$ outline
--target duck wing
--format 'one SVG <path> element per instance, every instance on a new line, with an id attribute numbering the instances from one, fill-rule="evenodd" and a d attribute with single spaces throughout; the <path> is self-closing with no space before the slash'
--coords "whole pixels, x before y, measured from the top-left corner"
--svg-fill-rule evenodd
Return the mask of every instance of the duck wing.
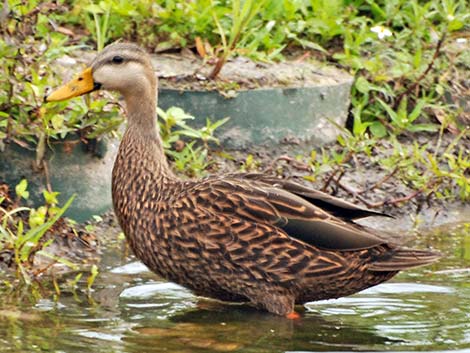
<path id="1" fill-rule="evenodd" d="M 213 279 L 217 285 L 225 290 L 251 297 L 249 293 L 254 288 L 276 282 L 285 289 L 298 286 L 309 278 L 317 282 L 327 278 L 343 275 L 352 269 L 363 272 L 365 263 L 377 263 L 373 272 L 388 272 L 391 267 L 395 270 L 409 267 L 410 254 L 398 253 L 394 246 L 354 224 L 343 221 L 297 195 L 271 185 L 254 180 L 225 177 L 212 177 L 195 182 L 186 182 L 172 192 L 172 198 L 161 204 L 156 231 L 162 235 L 172 233 L 172 241 L 184 258 L 183 265 L 193 273 L 199 271 Z M 429 263 L 430 259 L 423 261 L 413 257 L 411 266 Z M 406 255 L 396 261 L 394 255 Z"/>
<path id="2" fill-rule="evenodd" d="M 277 177 L 259 173 L 235 173 L 230 175 L 235 178 L 240 178 L 254 180 L 283 189 L 299 196 L 316 206 L 328 212 L 332 215 L 346 221 L 350 221 L 371 216 L 393 217 L 390 215 L 368 209 L 320 191 L 306 187 L 298 183 L 288 180 L 276 178 Z"/>
<path id="3" fill-rule="evenodd" d="M 197 206 L 204 208 L 214 214 L 233 216 L 256 223 L 270 225 L 276 227 L 280 233 L 284 233 L 288 236 L 319 248 L 347 251 L 366 249 L 386 243 L 383 239 L 367 231 L 360 226 L 343 220 L 317 206 L 307 198 L 301 196 L 276 185 L 249 178 L 245 179 L 226 177 L 224 178 L 210 178 L 199 182 L 193 187 L 186 190 L 187 196 L 196 202 Z M 297 184 L 292 183 L 293 187 Z"/>

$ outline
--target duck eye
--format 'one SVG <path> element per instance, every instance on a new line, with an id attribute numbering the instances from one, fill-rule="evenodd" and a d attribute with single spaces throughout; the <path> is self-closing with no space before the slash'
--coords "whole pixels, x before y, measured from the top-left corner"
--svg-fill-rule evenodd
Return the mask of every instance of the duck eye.
<path id="1" fill-rule="evenodd" d="M 119 64 L 123 62 L 124 61 L 123 57 L 119 56 L 114 56 L 112 59 L 112 63 Z"/>

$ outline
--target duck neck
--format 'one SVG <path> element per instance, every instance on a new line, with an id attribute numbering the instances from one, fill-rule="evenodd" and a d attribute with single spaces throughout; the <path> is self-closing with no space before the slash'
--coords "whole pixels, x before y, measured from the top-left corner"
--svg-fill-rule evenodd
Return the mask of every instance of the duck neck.
<path id="1" fill-rule="evenodd" d="M 157 123 L 155 90 L 152 90 L 146 94 L 141 94 L 137 93 L 129 96 L 125 96 L 128 125 L 121 144 L 117 161 L 121 166 L 125 164 L 130 169 L 126 172 L 134 175 L 144 175 L 154 181 L 166 183 L 172 180 L 174 176 L 165 155 Z"/>
<path id="2" fill-rule="evenodd" d="M 150 87 L 146 89 L 134 91 L 132 93 L 125 95 L 125 99 L 126 103 L 128 120 L 128 128 L 139 130 L 142 135 L 147 135 L 156 140 L 161 140 L 157 130 L 156 117 L 156 91 Z"/>

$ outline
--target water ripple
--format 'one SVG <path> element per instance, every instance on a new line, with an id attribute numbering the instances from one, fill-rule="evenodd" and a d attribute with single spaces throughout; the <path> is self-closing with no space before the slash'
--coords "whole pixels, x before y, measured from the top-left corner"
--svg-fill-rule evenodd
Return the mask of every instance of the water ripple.
<path id="1" fill-rule="evenodd" d="M 150 271 L 143 263 L 139 261 L 135 261 L 122 266 L 116 267 L 109 271 L 109 272 L 119 274 L 138 274 L 147 272 L 151 272 Z"/>
<path id="2" fill-rule="evenodd" d="M 135 286 L 124 289 L 120 294 L 120 298 L 129 299 L 129 298 L 138 299 L 145 299 L 150 298 L 154 296 L 160 295 L 166 298 L 188 298 L 193 297 L 192 293 L 183 287 L 173 283 L 169 282 L 161 282 L 157 283 L 150 283 Z"/>

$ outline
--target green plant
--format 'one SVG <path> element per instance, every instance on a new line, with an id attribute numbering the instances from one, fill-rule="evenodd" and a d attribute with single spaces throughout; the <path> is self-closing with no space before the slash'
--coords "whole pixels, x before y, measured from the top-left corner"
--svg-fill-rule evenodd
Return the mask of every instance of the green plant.
<path id="1" fill-rule="evenodd" d="M 2 204 L 5 200 L 5 196 L 0 198 L 0 251 L 4 250 L 8 250 L 12 252 L 18 278 L 27 285 L 31 284 L 34 271 L 33 265 L 33 259 L 36 254 L 52 257 L 46 250 L 53 240 L 43 241 L 43 238 L 49 229 L 54 225 L 67 209 L 73 201 L 74 197 L 71 197 L 62 208 L 56 207 L 57 199 L 56 200 L 57 193 L 49 193 L 45 190 L 44 195 L 46 204 L 36 209 L 27 207 L 15 206 L 17 207 L 4 208 Z M 15 188 L 18 201 L 21 197 L 27 199 L 29 196 L 26 180 L 22 180 Z M 72 267 L 74 265 L 67 261 L 68 260 L 53 257 L 54 259 Z"/>
<path id="2" fill-rule="evenodd" d="M 186 128 L 182 130 L 181 134 L 189 138 L 199 140 L 203 143 L 204 146 L 207 150 L 209 147 L 209 143 L 214 143 L 218 145 L 220 141 L 214 136 L 216 129 L 217 129 L 228 121 L 231 118 L 227 117 L 213 122 L 208 118 L 206 120 L 206 125 L 198 129 L 188 128 L 186 125 Z"/>
<path id="3" fill-rule="evenodd" d="M 254 156 L 252 154 L 248 154 L 245 159 L 241 164 L 240 166 L 240 170 L 244 172 L 254 171 L 258 170 L 260 166 L 260 162 L 255 160 Z"/>
<path id="4" fill-rule="evenodd" d="M 205 171 L 212 163 L 208 158 L 208 150 L 202 146 L 194 147 L 196 141 L 192 141 L 185 145 L 181 151 L 166 150 L 166 152 L 173 160 L 173 165 L 176 170 L 184 173 L 190 177 L 200 177 L 204 175 Z"/>
<path id="5" fill-rule="evenodd" d="M 382 158 L 379 163 L 389 171 L 393 170 L 396 177 L 405 185 L 407 185 L 413 189 L 428 196 L 435 195 L 436 198 L 441 199 L 453 200 L 457 198 L 467 202 L 470 198 L 470 178 L 468 174 L 470 170 L 470 159 L 461 148 L 456 148 L 456 144 L 462 135 L 460 135 L 444 149 L 434 154 L 429 153 L 430 146 L 427 143 L 421 146 L 416 143 L 409 147 L 404 146 L 394 139 L 392 154 L 387 158 Z"/>
<path id="6" fill-rule="evenodd" d="M 346 135 L 339 138 L 339 144 L 333 148 L 327 149 L 322 148 L 320 153 L 313 150 L 308 158 L 302 155 L 297 156 L 296 161 L 302 166 L 302 170 L 309 170 L 308 174 L 303 176 L 306 180 L 320 184 L 319 188 L 325 190 L 329 187 L 339 187 L 370 208 L 379 208 L 385 205 L 396 205 L 413 200 L 418 203 L 429 202 L 433 199 L 450 201 L 459 200 L 466 202 L 470 199 L 470 158 L 463 147 L 459 146 L 458 142 L 468 131 L 463 131 L 454 139 L 444 145 L 441 139 L 443 130 L 442 128 L 436 144 L 433 140 L 423 144 L 416 143 L 410 144 L 402 144 L 393 134 L 389 139 L 385 140 L 359 138 L 346 131 L 342 132 Z M 354 172 L 357 166 L 364 163 L 366 167 L 374 165 L 375 169 L 384 171 L 382 176 L 378 181 L 364 180 L 364 189 L 357 189 L 358 185 L 351 187 L 341 181 L 344 175 Z M 367 201 L 368 192 L 382 187 L 387 180 L 399 186 L 402 193 L 408 189 L 408 194 L 394 198 L 386 198 L 375 203 Z"/>
<path id="7" fill-rule="evenodd" d="M 211 13 L 216 24 L 221 40 L 221 52 L 214 67 L 209 76 L 209 78 L 214 79 L 219 73 L 228 58 L 232 55 L 244 32 L 256 15 L 266 2 L 266 0 L 259 0 L 256 2 L 253 0 L 247 0 L 243 1 L 237 0 L 232 0 L 231 23 L 228 39 L 218 17 L 215 10 Z"/>
<path id="8" fill-rule="evenodd" d="M 406 130 L 413 132 L 419 132 L 423 131 L 434 132 L 438 131 L 438 125 L 426 123 L 417 124 L 413 123 L 422 115 L 424 106 L 428 103 L 425 99 L 419 99 L 411 111 L 409 113 L 408 106 L 408 100 L 405 96 L 400 102 L 397 110 L 395 110 L 382 100 L 378 98 L 378 101 L 387 113 L 391 121 L 392 126 L 397 129 L 397 133 L 400 133 Z"/>
<path id="9" fill-rule="evenodd" d="M 99 52 L 103 49 L 108 40 L 109 20 L 110 15 L 111 11 L 111 4 L 105 1 L 101 1 L 97 4 L 90 3 L 84 10 L 92 15 L 94 24 L 94 33 L 96 37 L 97 49 Z"/>
<path id="10" fill-rule="evenodd" d="M 87 288 L 88 292 L 90 292 L 95 281 L 99 273 L 98 267 L 94 264 L 93 264 L 90 271 L 90 274 L 87 279 Z"/>
<path id="11" fill-rule="evenodd" d="M 450 36 L 455 31 L 460 30 L 468 17 L 468 3 L 450 0 L 444 3 L 433 1 L 409 1 L 399 0 L 387 1 L 375 0 L 363 3 L 361 9 L 368 17 L 355 15 L 354 21 L 345 23 L 356 29 L 345 32 L 344 53 L 337 53 L 333 56 L 341 63 L 350 67 L 358 75 L 353 92 L 353 104 L 355 109 L 360 110 L 361 118 L 355 117 L 355 123 L 365 124 L 376 137 L 383 137 L 389 128 L 393 133 L 398 134 L 408 131 L 416 132 L 423 131 L 438 131 L 438 126 L 429 122 L 437 112 L 447 111 L 442 102 L 447 83 L 445 77 L 449 77 L 450 66 L 444 52 L 445 38 Z"/>
<path id="12" fill-rule="evenodd" d="M 160 134 L 162 138 L 164 146 L 167 149 L 171 148 L 171 145 L 180 139 L 182 135 L 190 134 L 194 133 L 193 129 L 187 126 L 186 121 L 195 119 L 194 117 L 184 112 L 181 108 L 175 107 L 170 107 L 165 113 L 161 108 L 157 107 L 157 111 L 159 118 L 158 120 L 159 124 Z"/>
<path id="13" fill-rule="evenodd" d="M 208 158 L 209 144 L 212 143 L 219 144 L 218 139 L 214 136 L 215 130 L 228 121 L 228 117 L 212 123 L 209 119 L 206 119 L 206 125 L 198 129 L 188 126 L 186 122 L 195 118 L 186 113 L 180 108 L 174 107 L 170 107 L 167 111 L 157 108 L 159 127 L 166 154 L 173 159 L 176 171 L 183 172 L 189 176 L 201 176 L 204 172 L 212 163 Z M 173 145 L 178 143 L 184 147 L 173 149 Z M 195 147 L 195 142 L 201 142 L 202 146 Z M 187 144 L 182 141 L 185 139 L 193 140 Z"/>
<path id="14" fill-rule="evenodd" d="M 111 40 L 124 39 L 130 41 L 138 41 L 150 48 L 161 50 L 185 46 L 195 38 L 198 34 L 205 33 L 211 38 L 215 38 L 215 34 L 210 34 L 213 28 L 211 14 L 211 0 L 201 0 L 186 2 L 182 2 L 178 0 L 159 0 L 155 1 L 145 0 L 134 1 L 128 0 L 108 0 L 100 1 L 76 0 L 71 3 L 70 15 L 62 19 L 63 23 L 78 25 L 84 25 L 90 33 L 94 35 L 94 41 L 98 42 L 98 34 L 101 42 L 105 44 Z"/>
<path id="15" fill-rule="evenodd" d="M 342 0 L 310 0 L 312 15 L 307 22 L 308 31 L 313 34 L 319 35 L 323 43 L 325 43 L 339 35 L 344 35 L 345 30 L 343 22 L 345 18 L 347 18 L 345 2 Z"/>
<path id="16" fill-rule="evenodd" d="M 36 148 L 38 164 L 42 162 L 47 144 L 52 140 L 69 138 L 82 139 L 95 139 L 109 133 L 114 133 L 121 121 L 116 106 L 107 104 L 103 101 L 92 102 L 80 100 L 43 105 L 43 98 L 49 86 L 57 86 L 61 83 L 59 79 L 61 67 L 54 63 L 59 58 L 81 47 L 80 45 L 67 46 L 68 36 L 52 31 L 50 19 L 54 19 L 60 16 L 57 9 L 52 9 L 44 3 L 9 1 L 11 14 L 6 20 L 3 35 L 0 39 L 0 89 L 6 93 L 0 96 L 0 145 L 3 140 L 13 141 L 23 146 L 29 144 Z"/>
<path id="17" fill-rule="evenodd" d="M 77 235 L 76 230 L 70 224 L 74 222 L 67 222 L 61 217 L 73 201 L 74 195 L 62 206 L 58 206 L 57 192 L 43 191 L 44 205 L 34 208 L 21 206 L 23 202 L 29 198 L 28 185 L 27 180 L 22 180 L 15 188 L 15 194 L 11 194 L 4 183 L 0 188 L 0 247 L 1 261 L 6 261 L 1 265 L 12 268 L 0 273 L 0 280 L 4 286 L 2 293 L 4 300 L 17 298 L 21 300 L 27 299 L 34 303 L 41 298 L 48 297 L 51 293 L 55 301 L 61 294 L 62 289 L 71 289 L 74 295 L 77 284 L 89 265 L 79 264 L 72 253 L 70 258 L 68 255 L 58 255 L 56 247 L 50 247 L 64 232 Z M 98 274 L 98 269 L 96 265 L 91 265 L 86 283 L 87 292 L 90 293 L 91 289 Z M 49 272 L 50 268 L 56 264 L 65 265 L 68 269 L 65 274 L 63 270 L 59 271 L 65 280 L 59 283 L 54 271 Z M 84 270 L 85 271 L 77 273 L 71 281 L 66 274 Z M 54 245 L 61 246 L 60 240 Z"/>
<path id="18" fill-rule="evenodd" d="M 148 1 L 129 2 L 108 0 L 96 3 L 101 9 L 112 8 L 109 22 L 110 38 L 137 39 L 143 43 L 156 42 L 163 43 L 160 48 L 189 46 L 198 35 L 217 47 L 211 54 L 217 58 L 210 77 L 216 77 L 226 60 L 236 52 L 260 60 L 282 59 L 285 48 L 300 47 L 312 50 L 323 56 L 336 61 L 357 76 L 352 102 L 354 110 L 360 103 L 361 118 L 354 121 L 362 124 L 356 131 L 366 127 L 374 136 L 382 137 L 391 129 L 395 134 L 414 130 L 435 129 L 430 122 L 438 111 L 448 111 L 441 102 L 446 89 L 450 66 L 443 52 L 445 43 L 444 38 L 462 29 L 469 17 L 469 4 L 462 0 L 428 1 L 384 0 L 334 0 L 286 1 L 264 0 L 259 2 L 232 0 L 198 0 L 187 2 L 160 0 L 154 6 Z M 418 117 L 404 126 L 405 120 L 419 112 Z M 148 33 L 142 32 L 141 28 L 150 28 Z M 77 1 L 75 7 L 82 6 Z"/>

